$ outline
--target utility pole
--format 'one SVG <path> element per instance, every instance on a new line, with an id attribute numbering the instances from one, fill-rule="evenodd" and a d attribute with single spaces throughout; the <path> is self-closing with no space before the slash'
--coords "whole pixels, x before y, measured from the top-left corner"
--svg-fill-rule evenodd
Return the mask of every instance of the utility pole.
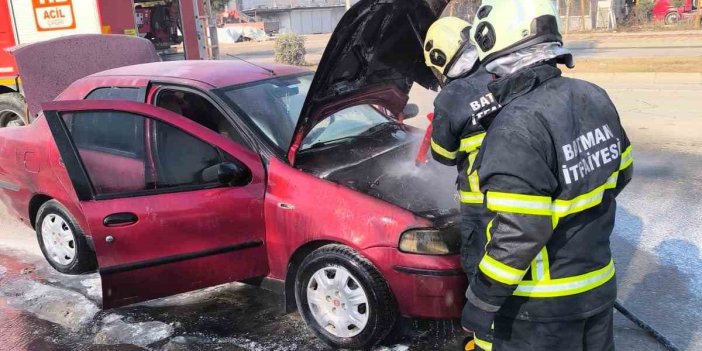
<path id="1" fill-rule="evenodd" d="M 586 28 L 585 27 L 585 0 L 580 0 L 581 21 L 581 31 L 584 32 Z"/>
<path id="2" fill-rule="evenodd" d="M 702 19 L 702 2 L 701 0 L 697 0 L 697 13 L 694 18 L 694 28 L 700 28 L 701 23 Z"/>
<path id="3" fill-rule="evenodd" d="M 345 5 L 347 12 L 350 9 L 351 5 L 351 0 L 347 0 L 345 1 Z"/>

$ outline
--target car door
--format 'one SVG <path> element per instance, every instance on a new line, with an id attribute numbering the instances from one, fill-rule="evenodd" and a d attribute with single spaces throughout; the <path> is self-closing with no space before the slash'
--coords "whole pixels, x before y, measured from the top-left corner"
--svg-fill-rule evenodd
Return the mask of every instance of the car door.
<path id="1" fill-rule="evenodd" d="M 125 101 L 85 101 L 54 102 L 44 105 L 44 114 L 88 225 L 86 232 L 93 239 L 102 278 L 103 308 L 110 308 L 239 280 L 264 276 L 268 271 L 264 234 L 263 200 L 265 189 L 265 173 L 260 157 L 255 153 L 183 117 L 166 110 L 145 104 Z M 234 174 L 234 178 L 216 179 Z"/>

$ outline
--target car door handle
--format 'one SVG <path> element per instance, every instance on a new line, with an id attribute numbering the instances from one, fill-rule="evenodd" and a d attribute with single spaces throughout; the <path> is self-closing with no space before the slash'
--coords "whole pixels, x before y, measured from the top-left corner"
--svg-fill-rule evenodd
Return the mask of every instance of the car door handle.
<path id="1" fill-rule="evenodd" d="M 137 222 L 139 218 L 135 214 L 131 213 L 115 213 L 108 216 L 104 218 L 103 223 L 104 226 L 109 227 L 123 226 L 133 224 Z"/>

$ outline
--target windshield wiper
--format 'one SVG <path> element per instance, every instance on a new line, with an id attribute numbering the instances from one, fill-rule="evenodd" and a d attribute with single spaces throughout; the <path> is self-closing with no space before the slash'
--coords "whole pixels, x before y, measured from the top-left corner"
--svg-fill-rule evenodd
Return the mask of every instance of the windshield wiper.
<path id="1" fill-rule="evenodd" d="M 314 149 L 324 147 L 342 142 L 349 141 L 356 139 L 360 137 L 360 135 L 356 135 L 352 136 L 349 136 L 336 139 L 334 139 L 322 142 L 318 142 L 313 144 L 308 148 L 310 149 Z"/>

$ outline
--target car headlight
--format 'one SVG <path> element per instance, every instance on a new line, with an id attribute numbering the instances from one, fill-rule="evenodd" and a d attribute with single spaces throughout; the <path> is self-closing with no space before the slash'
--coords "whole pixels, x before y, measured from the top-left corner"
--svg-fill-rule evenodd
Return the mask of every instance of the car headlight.
<path id="1" fill-rule="evenodd" d="M 451 255 L 460 253 L 460 229 L 456 226 L 452 226 L 442 229 L 429 228 L 417 229 L 412 229 L 403 233 L 400 239 L 399 247 L 400 251 L 408 253 L 428 255 Z"/>

